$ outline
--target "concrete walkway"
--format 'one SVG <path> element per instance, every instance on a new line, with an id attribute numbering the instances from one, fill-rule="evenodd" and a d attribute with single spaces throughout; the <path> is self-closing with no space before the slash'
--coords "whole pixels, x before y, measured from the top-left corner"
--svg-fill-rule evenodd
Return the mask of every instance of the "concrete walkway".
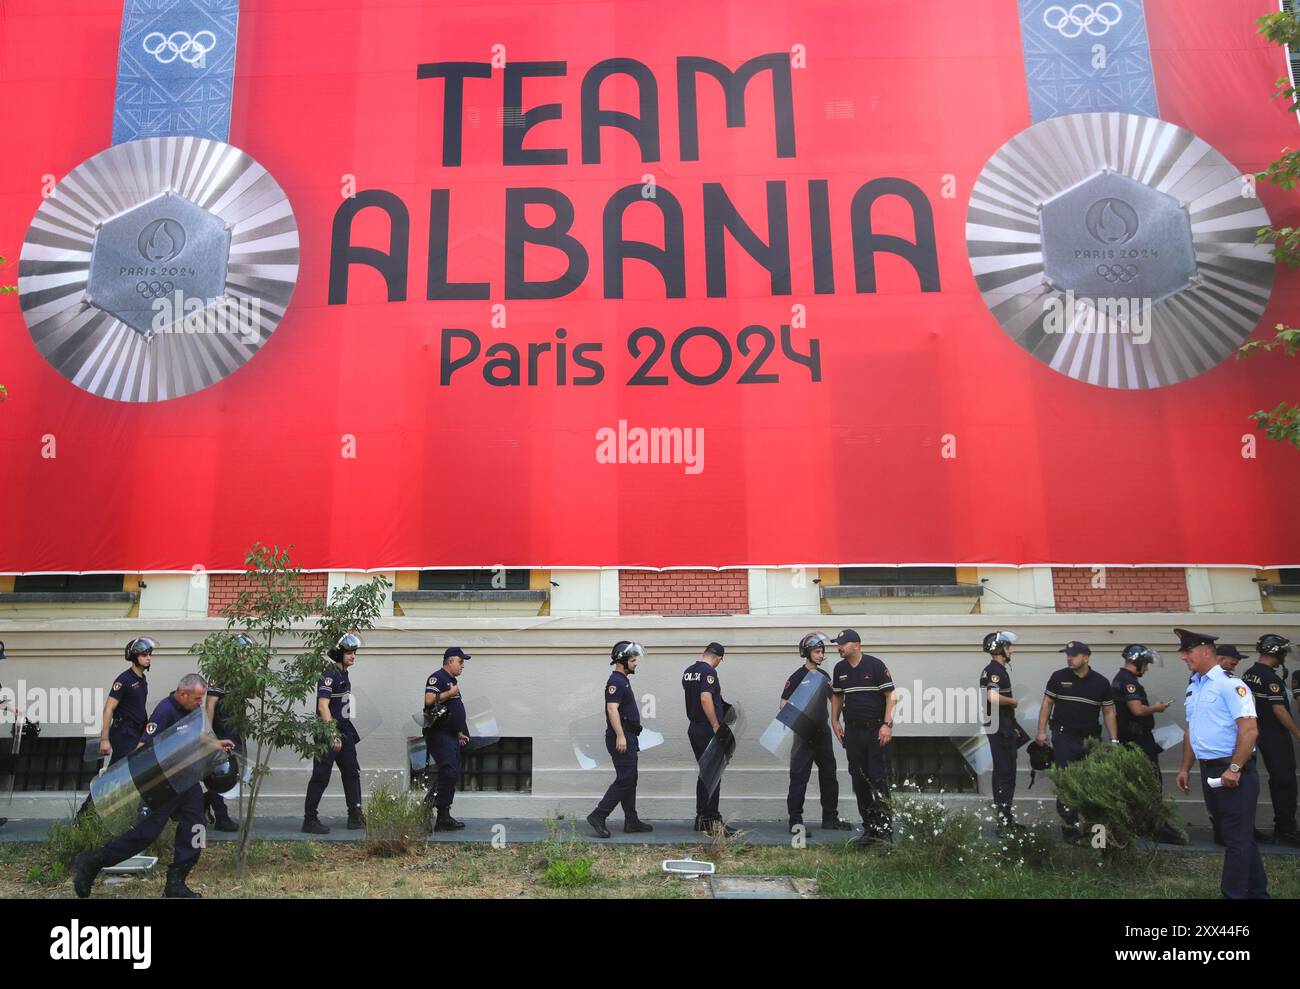
<path id="1" fill-rule="evenodd" d="M 573 837 L 596 844 L 673 846 L 672 845 L 712 845 L 712 838 L 693 830 L 690 821 L 653 821 L 654 832 L 647 834 L 623 834 L 621 819 L 613 818 L 607 822 L 612 834 L 608 840 L 595 838 L 585 820 L 565 820 L 556 821 L 562 841 Z M 533 819 L 465 820 L 465 830 L 431 834 L 427 839 L 432 843 L 533 843 L 545 839 L 550 832 L 545 821 Z M 332 832 L 322 836 L 303 834 L 300 829 L 302 818 L 270 817 L 259 819 L 254 835 L 255 840 L 287 841 L 356 842 L 363 840 L 365 831 L 347 831 L 345 817 L 321 818 Z M 744 840 L 751 844 L 773 846 L 790 844 L 792 840 L 783 821 L 729 822 L 742 830 Z M 53 821 L 49 819 L 12 819 L 0 829 L 0 842 L 38 843 L 43 841 Z M 1184 846 L 1161 845 L 1161 850 L 1220 853 L 1222 849 L 1214 845 L 1209 827 L 1189 826 L 1190 845 Z M 823 831 L 813 824 L 806 833 L 809 846 L 833 845 L 850 839 L 861 831 Z M 1300 857 L 1300 849 L 1268 843 L 1260 846 L 1263 854 Z M 239 836 L 210 830 L 207 837 L 210 842 L 232 841 Z"/>

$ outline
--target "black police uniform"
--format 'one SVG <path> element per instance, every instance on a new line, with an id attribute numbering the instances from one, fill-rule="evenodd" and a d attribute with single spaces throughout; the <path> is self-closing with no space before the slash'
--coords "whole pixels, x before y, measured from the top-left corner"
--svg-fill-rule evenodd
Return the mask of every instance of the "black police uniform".
<path id="1" fill-rule="evenodd" d="M 844 740 L 850 775 L 866 836 L 887 839 L 892 838 L 892 819 L 888 805 L 890 790 L 890 745 L 879 745 L 878 733 L 885 720 L 886 694 L 895 690 L 889 670 L 881 660 L 864 653 L 855 668 L 845 659 L 837 663 L 832 674 L 832 691 L 843 699 Z"/>
<path id="2" fill-rule="evenodd" d="M 988 740 L 993 764 L 992 775 L 993 800 L 999 824 L 1004 826 L 1014 823 L 1013 804 L 1016 780 L 1019 735 L 1013 708 L 1007 705 L 993 705 L 988 702 L 988 690 L 996 690 L 1000 697 L 1013 698 L 1013 693 L 1009 665 L 992 658 L 981 672 L 979 682 L 980 696 L 985 699 L 987 726 L 989 730 Z"/>
<path id="3" fill-rule="evenodd" d="M 1285 686 L 1275 669 L 1264 663 L 1258 661 L 1241 678 L 1254 695 L 1257 710 L 1258 734 L 1257 746 L 1268 772 L 1270 797 L 1273 808 L 1275 836 L 1295 834 L 1297 826 L 1297 767 L 1291 735 L 1274 713 L 1280 708 L 1290 712 Z"/>
<path id="4" fill-rule="evenodd" d="M 214 684 L 209 684 L 208 695 L 219 698 L 214 710 L 212 729 L 215 736 L 219 739 L 233 741 L 236 750 L 243 750 L 243 741 L 239 734 L 231 727 L 228 716 L 225 691 Z M 216 821 L 229 819 L 229 812 L 222 795 L 205 781 L 204 786 L 205 810 L 211 812 Z"/>
<path id="5" fill-rule="evenodd" d="M 133 667 L 128 667 L 113 683 L 109 696 L 117 701 L 108 735 L 111 748 L 110 765 L 124 758 L 136 749 L 140 741 L 148 716 L 147 700 L 148 696 L 148 684 L 145 676 L 136 674 Z"/>
<path id="6" fill-rule="evenodd" d="M 704 712 L 701 700 L 702 695 L 708 692 L 712 697 L 715 716 L 721 725 L 724 710 L 720 682 L 716 670 L 711 664 L 700 660 L 689 666 L 682 676 L 688 725 L 688 738 L 697 763 L 714 737 L 714 732 Z M 696 779 L 696 816 L 699 823 L 703 825 L 722 820 L 719 810 L 721 784 L 710 794 L 702 780 Z"/>
<path id="7" fill-rule="evenodd" d="M 641 731 L 640 711 L 628 675 L 615 669 L 608 678 L 602 699 L 602 712 L 606 723 L 605 743 L 616 773 L 615 779 L 593 812 L 593 816 L 605 819 L 621 803 L 626 823 L 639 820 L 636 808 L 636 791 L 638 776 L 639 735 Z M 617 752 L 617 736 L 609 722 L 606 704 L 617 704 L 626 744 L 626 753 Z"/>
<path id="8" fill-rule="evenodd" d="M 346 670 L 337 663 L 322 674 L 317 685 L 317 699 L 327 698 L 331 718 L 337 723 L 342 745 L 336 753 L 331 746 L 313 760 L 313 772 L 308 785 L 305 803 L 305 817 L 310 820 L 317 819 L 320 800 L 330 780 L 331 770 L 336 762 L 339 766 L 349 815 L 359 814 L 362 808 L 360 770 L 356 750 L 359 734 L 349 719 L 344 717 L 345 706 L 350 698 L 350 679 Z"/>
<path id="9" fill-rule="evenodd" d="M 817 766 L 823 823 L 838 821 L 839 792 L 836 763 L 834 753 L 834 736 L 829 724 L 827 702 L 825 694 L 819 710 L 810 710 L 803 713 L 820 727 L 815 737 L 808 738 L 796 733 L 790 757 L 790 779 L 787 798 L 788 817 L 791 825 L 801 823 L 804 802 L 813 764 Z M 806 665 L 801 665 L 785 682 L 781 698 L 788 701 L 807 674 L 829 679 L 824 670 L 809 671 Z"/>
<path id="10" fill-rule="evenodd" d="M 1159 756 L 1162 750 L 1154 738 L 1154 714 L 1133 715 L 1127 702 L 1135 700 L 1149 706 L 1148 697 L 1137 673 L 1122 667 L 1111 681 L 1112 698 L 1116 713 L 1118 738 L 1121 742 L 1133 744 L 1143 751 L 1152 764 L 1158 784 L 1163 787 L 1163 778 L 1159 764 Z"/>
<path id="11" fill-rule="evenodd" d="M 1114 707 L 1110 684 L 1103 675 L 1091 669 L 1085 677 L 1079 677 L 1068 667 L 1052 674 L 1044 693 L 1054 701 L 1049 721 L 1054 763 L 1057 768 L 1062 768 L 1083 757 L 1086 739 L 1101 737 L 1100 715 L 1105 707 Z M 1068 837 L 1079 835 L 1078 816 L 1057 798 L 1056 809 L 1064 822 L 1063 830 Z"/>
<path id="12" fill-rule="evenodd" d="M 130 829 L 104 846 L 102 850 L 103 865 L 110 866 L 139 853 L 151 845 L 161 832 L 170 818 L 178 820 L 174 841 L 173 866 L 184 873 L 196 863 L 199 857 L 201 843 L 194 840 L 201 831 L 203 823 L 203 795 L 201 784 L 197 783 L 171 798 L 143 801 L 136 822 Z M 138 739 L 148 748 L 156 735 L 189 715 L 172 693 L 158 704 Z"/>
<path id="13" fill-rule="evenodd" d="M 438 772 L 430 794 L 431 803 L 442 814 L 449 813 L 455 794 L 461 770 L 461 747 L 458 734 L 463 733 L 468 736 L 466 712 L 462 698 L 458 695 L 444 702 L 448 713 L 426 736 L 427 751 L 436 764 Z M 437 691 L 440 695 L 458 684 L 458 679 L 444 667 L 431 674 L 426 683 L 425 691 Z"/>

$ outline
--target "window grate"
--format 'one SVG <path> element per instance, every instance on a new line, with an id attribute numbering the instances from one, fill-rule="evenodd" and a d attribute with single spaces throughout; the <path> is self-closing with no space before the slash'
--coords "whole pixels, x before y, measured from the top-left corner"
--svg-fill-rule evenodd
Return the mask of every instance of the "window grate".
<path id="1" fill-rule="evenodd" d="M 124 574 L 41 574 L 21 575 L 15 576 L 14 593 L 90 593 L 119 592 L 123 591 Z"/>
<path id="2" fill-rule="evenodd" d="M 458 792 L 531 792 L 532 737 L 520 738 L 500 738 L 495 742 L 469 751 L 462 749 L 460 781 L 457 786 Z M 411 787 L 427 788 L 435 782 L 437 770 L 430 759 L 429 767 L 411 772 Z M 417 747 L 423 744 L 422 739 L 411 739 L 411 745 Z"/>
<path id="3" fill-rule="evenodd" d="M 1284 585 L 1300 585 L 1300 568 L 1284 568 L 1279 571 L 1279 582 Z"/>
<path id="4" fill-rule="evenodd" d="M 83 761 L 87 738 L 77 737 L 25 738 L 16 757 L 12 755 L 12 739 L 5 738 L 0 745 L 0 782 L 7 788 L 10 775 L 14 778 L 14 791 L 38 791 L 87 790 L 98 769 L 98 763 L 87 764 Z"/>
<path id="5" fill-rule="evenodd" d="M 423 570 L 419 572 L 418 590 L 529 590 L 529 569 L 465 569 L 460 570 Z"/>
<path id="6" fill-rule="evenodd" d="M 952 741 L 946 738 L 902 738 L 895 736 L 891 745 L 891 760 L 894 788 L 903 792 L 979 793 L 978 779 Z"/>
<path id="7" fill-rule="evenodd" d="M 893 586 L 916 585 L 957 585 L 956 567 L 842 567 L 840 571 L 840 585 L 845 586 Z"/>

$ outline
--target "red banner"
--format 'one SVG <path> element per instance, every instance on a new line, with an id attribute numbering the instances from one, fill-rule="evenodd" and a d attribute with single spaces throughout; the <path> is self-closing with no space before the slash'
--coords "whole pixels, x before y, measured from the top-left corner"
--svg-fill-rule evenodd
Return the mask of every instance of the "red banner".
<path id="1" fill-rule="evenodd" d="M 777 566 L 789 564 L 1300 564 L 1295 508 L 1300 453 L 1254 435 L 1249 413 L 1297 396 L 1300 364 L 1273 355 L 1232 360 L 1164 388 L 1105 387 L 1069 377 L 1028 353 L 1003 331 L 977 287 L 966 239 L 972 188 L 995 151 L 1031 124 L 1016 2 L 637 2 L 389 5 L 358 0 L 245 0 L 240 15 L 231 142 L 261 163 L 289 196 L 299 230 L 302 263 L 291 305 L 261 353 L 211 387 L 165 401 L 119 402 L 83 391 L 41 357 L 13 295 L 0 299 L 0 451 L 4 466 L 0 572 L 237 569 L 252 541 L 293 545 L 298 565 L 333 569 L 441 566 Z M 14 263 L 49 184 L 110 144 L 121 3 L 8 0 L 1 14 L 6 153 L 0 157 L 0 254 Z M 1162 119 L 1193 132 L 1248 174 L 1300 140 L 1300 123 L 1269 95 L 1286 68 L 1281 52 L 1256 36 L 1253 19 L 1276 8 L 1268 0 L 1146 1 L 1146 17 Z M 1295 276 L 1279 269 L 1257 336 L 1300 311 Z M 1276 225 L 1294 222 L 1295 198 L 1260 182 L 1259 199 Z"/>

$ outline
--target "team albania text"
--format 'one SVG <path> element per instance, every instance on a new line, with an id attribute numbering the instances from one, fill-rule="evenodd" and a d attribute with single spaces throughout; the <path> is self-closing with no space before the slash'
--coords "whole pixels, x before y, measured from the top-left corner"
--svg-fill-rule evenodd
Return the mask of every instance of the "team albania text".
<path id="1" fill-rule="evenodd" d="M 429 197 L 428 260 L 424 291 L 427 300 L 548 300 L 566 297 L 586 282 L 590 267 L 590 248 L 572 234 L 575 205 L 561 190 L 543 186 L 505 187 L 504 265 L 496 280 L 451 281 L 448 274 L 453 189 L 432 188 Z M 704 234 L 704 296 L 723 299 L 728 295 L 727 239 L 768 273 L 771 296 L 836 293 L 829 181 L 815 178 L 795 182 L 766 181 L 766 235 L 743 217 L 721 182 L 703 182 L 699 200 Z M 688 298 L 686 251 L 682 201 L 668 186 L 641 181 L 617 188 L 604 204 L 601 219 L 602 292 L 606 299 L 624 298 L 624 265 L 630 258 L 650 265 L 663 281 L 665 299 Z M 876 293 L 876 254 L 894 254 L 913 268 L 921 292 L 939 292 L 940 284 L 932 205 L 917 185 L 898 177 L 877 177 L 864 182 L 852 196 L 849 213 L 855 293 Z M 523 106 L 524 79 L 567 76 L 567 62 L 428 62 L 417 66 L 417 79 L 443 80 L 442 166 L 461 168 L 463 109 L 466 85 L 487 86 L 495 68 L 503 69 L 502 164 L 570 166 L 568 148 L 523 147 L 526 134 L 539 123 L 562 119 L 563 103 Z M 402 199 L 385 189 L 362 189 L 344 199 L 333 217 L 327 303 L 347 304 L 352 266 L 368 266 L 382 277 L 389 303 L 407 300 L 410 215 Z M 791 53 L 757 55 L 734 70 L 708 57 L 680 56 L 676 64 L 679 160 L 699 160 L 698 79 L 709 76 L 723 89 L 727 128 L 746 126 L 745 88 L 760 74 L 770 75 L 776 158 L 794 158 L 796 147 Z M 661 161 L 658 83 L 649 66 L 630 58 L 612 58 L 594 64 L 581 79 L 580 106 L 582 165 L 600 165 L 602 128 L 620 129 L 637 141 L 642 163 Z M 556 383 L 594 384 L 604 376 L 590 356 L 600 350 L 598 343 L 572 344 L 573 379 L 560 369 L 565 330 L 549 343 L 532 343 L 523 370 L 518 348 L 510 344 L 486 347 L 471 330 L 444 328 L 441 343 L 441 382 L 486 357 L 479 369 L 491 384 L 536 383 L 538 356 L 554 348 Z M 650 326 L 634 330 L 626 342 L 631 356 L 643 360 L 629 384 L 665 384 L 656 363 L 667 352 L 665 367 L 692 384 L 717 380 L 731 368 L 731 342 L 712 327 L 693 326 L 670 341 Z M 820 380 L 820 357 L 816 340 L 794 344 L 790 326 L 740 328 L 734 343 L 741 355 L 756 354 L 738 379 L 744 384 L 777 380 L 778 373 L 762 366 L 779 344 L 783 356 Z M 807 195 L 812 285 L 792 285 L 788 196 Z M 911 210 L 913 238 L 873 231 L 872 208 L 883 197 L 894 197 Z M 657 209 L 664 229 L 661 243 L 630 239 L 624 235 L 624 213 L 637 202 Z M 638 115 L 600 108 L 600 85 L 615 75 L 631 80 L 638 94 Z M 388 250 L 352 243 L 356 216 L 372 208 L 387 215 L 389 234 Z M 705 370 L 689 368 L 681 349 L 696 338 L 711 340 L 720 354 Z M 565 269 L 552 278 L 526 278 L 525 257 L 544 252 L 555 270 L 562 256 Z M 546 221 L 538 225 L 538 208 L 545 210 Z"/>

